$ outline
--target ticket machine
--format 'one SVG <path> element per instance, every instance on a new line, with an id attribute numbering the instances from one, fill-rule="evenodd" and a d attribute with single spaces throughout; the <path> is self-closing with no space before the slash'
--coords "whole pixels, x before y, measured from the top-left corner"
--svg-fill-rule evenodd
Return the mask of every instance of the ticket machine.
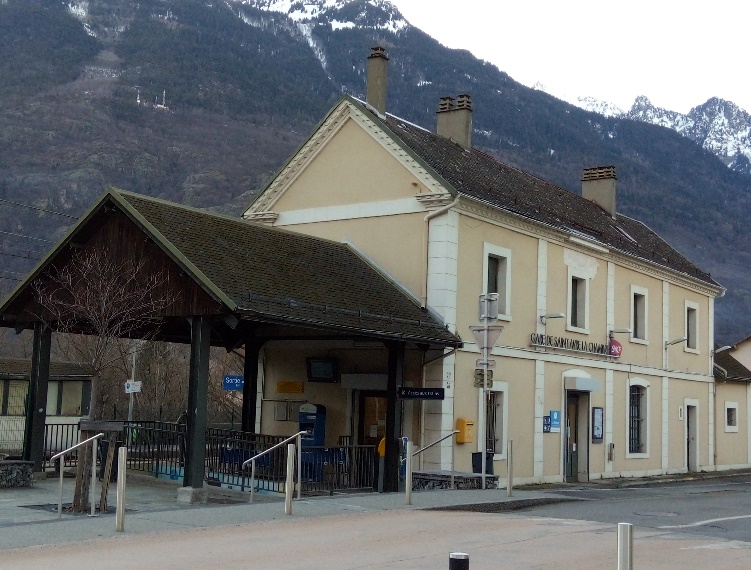
<path id="1" fill-rule="evenodd" d="M 301 436 L 301 443 L 302 447 L 316 446 L 321 447 L 325 445 L 325 436 L 326 408 L 322 405 L 306 403 L 300 406 L 299 415 L 299 431 L 305 430 L 309 434 Z"/>

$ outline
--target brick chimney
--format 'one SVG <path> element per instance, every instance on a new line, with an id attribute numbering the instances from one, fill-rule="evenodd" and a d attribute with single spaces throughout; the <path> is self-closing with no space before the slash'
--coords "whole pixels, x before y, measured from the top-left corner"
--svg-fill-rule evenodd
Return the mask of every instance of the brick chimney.
<path id="1" fill-rule="evenodd" d="M 590 200 L 598 204 L 604 209 L 614 218 L 616 213 L 616 184 L 617 180 L 615 166 L 603 166 L 605 167 L 584 168 L 582 178 L 582 196 L 586 199 Z"/>
<path id="2" fill-rule="evenodd" d="M 385 114 L 386 110 L 387 76 L 387 63 L 389 59 L 386 55 L 384 47 L 378 46 L 371 48 L 371 53 L 368 58 L 367 71 L 367 83 L 366 102 L 381 114 Z"/>
<path id="3" fill-rule="evenodd" d="M 459 94 L 455 100 L 450 96 L 441 97 L 437 113 L 437 135 L 453 140 L 465 148 L 470 149 L 472 142 L 472 105 L 471 96 L 467 94 Z"/>

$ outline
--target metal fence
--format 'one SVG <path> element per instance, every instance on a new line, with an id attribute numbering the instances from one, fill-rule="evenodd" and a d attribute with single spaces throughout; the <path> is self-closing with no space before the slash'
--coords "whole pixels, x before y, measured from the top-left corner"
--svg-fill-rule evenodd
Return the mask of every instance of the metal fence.
<path id="1" fill-rule="evenodd" d="M 377 456 L 375 446 L 338 446 L 334 447 L 303 447 L 301 461 L 301 473 L 302 493 L 327 493 L 331 494 L 335 491 L 373 490 L 377 479 Z"/>
<path id="2" fill-rule="evenodd" d="M 127 446 L 127 466 L 131 469 L 150 473 L 157 477 L 169 478 L 175 480 L 182 479 L 185 455 L 185 424 L 170 422 L 149 421 L 129 422 L 125 421 L 122 439 L 118 444 Z"/>
<path id="3" fill-rule="evenodd" d="M 307 494 L 330 493 L 336 491 L 373 490 L 377 479 L 377 456 L 375 446 L 342 445 L 334 447 L 304 447 L 302 451 L 301 470 L 302 492 Z M 127 445 L 128 468 L 151 474 L 155 477 L 181 480 L 184 475 L 186 424 L 152 421 L 124 422 L 124 429 L 117 439 L 117 445 Z M 205 480 L 210 485 L 249 491 L 250 479 L 250 468 L 242 469 L 242 464 L 250 458 L 282 441 L 284 437 L 213 428 L 207 428 L 206 436 Z M 256 467 L 255 491 L 283 493 L 286 467 L 286 448 L 280 447 L 258 460 Z M 78 442 L 79 429 L 77 424 L 48 424 L 46 428 L 45 458 Z M 64 468 L 76 466 L 77 456 L 75 452 L 66 456 Z M 105 456 L 109 443 L 106 437 L 101 443 L 100 461 Z M 57 469 L 57 465 L 46 464 L 45 468 Z"/>

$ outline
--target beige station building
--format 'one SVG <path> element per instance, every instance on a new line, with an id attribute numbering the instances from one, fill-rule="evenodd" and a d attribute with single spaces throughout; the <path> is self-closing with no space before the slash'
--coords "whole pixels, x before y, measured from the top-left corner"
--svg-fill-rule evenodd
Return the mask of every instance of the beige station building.
<path id="1" fill-rule="evenodd" d="M 472 147 L 472 99 L 467 95 L 443 98 L 438 104 L 436 132 L 388 114 L 386 107 L 387 54 L 375 47 L 368 60 L 367 103 L 344 95 L 250 205 L 244 219 L 349 244 L 463 340 L 463 346 L 435 356 L 415 350 L 405 356 L 413 365 L 404 379 L 404 387 L 442 390 L 443 399 L 401 399 L 401 433 L 422 447 L 462 429 L 420 455 L 419 469 L 472 471 L 473 455 L 483 450 L 479 427 L 484 424 L 493 472 L 503 480 L 506 475 L 508 441 L 513 441 L 514 482 L 537 483 L 682 473 L 750 463 L 751 443 L 746 432 L 740 452 L 722 451 L 739 446 L 720 429 L 727 419 L 726 402 L 741 402 L 744 421 L 750 411 L 748 386 L 740 381 L 727 398 L 717 396 L 714 372 L 714 303 L 725 289 L 641 222 L 618 212 L 616 167 L 584 168 L 581 197 L 504 163 Z M 294 434 L 297 409 L 303 402 L 326 406 L 326 442 L 376 443 L 384 434 L 385 377 L 378 343 L 303 341 L 271 341 L 261 350 L 257 430 L 263 433 Z M 478 298 L 485 293 L 498 293 L 501 335 L 491 352 L 493 379 L 485 403 L 474 377 L 481 351 L 469 327 L 479 326 Z M 338 363 L 337 382 L 307 382 L 306 360 L 316 357 Z"/>

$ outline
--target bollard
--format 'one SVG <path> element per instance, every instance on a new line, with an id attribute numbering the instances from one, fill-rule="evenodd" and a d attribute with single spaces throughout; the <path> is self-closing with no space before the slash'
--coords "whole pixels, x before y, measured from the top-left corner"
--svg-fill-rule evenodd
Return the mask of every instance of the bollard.
<path id="1" fill-rule="evenodd" d="M 513 483 L 513 442 L 510 438 L 507 444 L 507 497 L 512 497 Z"/>
<path id="2" fill-rule="evenodd" d="M 116 532 L 124 532 L 125 495 L 126 480 L 127 452 L 127 447 L 123 445 L 118 450 L 117 494 L 116 503 Z"/>
<path id="3" fill-rule="evenodd" d="M 633 561 L 632 552 L 633 548 L 632 531 L 632 525 L 629 523 L 618 523 L 617 532 L 617 570 L 632 570 L 633 566 Z"/>
<path id="4" fill-rule="evenodd" d="M 450 553 L 449 570 L 469 570 L 469 554 L 461 552 L 453 552 L 455 553 Z"/>
<path id="5" fill-rule="evenodd" d="M 405 502 L 408 506 L 412 504 L 412 459 L 413 461 L 412 452 L 413 443 L 407 439 L 406 446 L 406 455 L 405 484 Z"/>
<path id="6" fill-rule="evenodd" d="M 287 467 L 285 487 L 285 509 L 284 511 L 286 515 L 292 515 L 292 501 L 295 485 L 294 486 L 295 444 L 288 444 L 287 449 L 288 449 L 287 456 Z"/>

